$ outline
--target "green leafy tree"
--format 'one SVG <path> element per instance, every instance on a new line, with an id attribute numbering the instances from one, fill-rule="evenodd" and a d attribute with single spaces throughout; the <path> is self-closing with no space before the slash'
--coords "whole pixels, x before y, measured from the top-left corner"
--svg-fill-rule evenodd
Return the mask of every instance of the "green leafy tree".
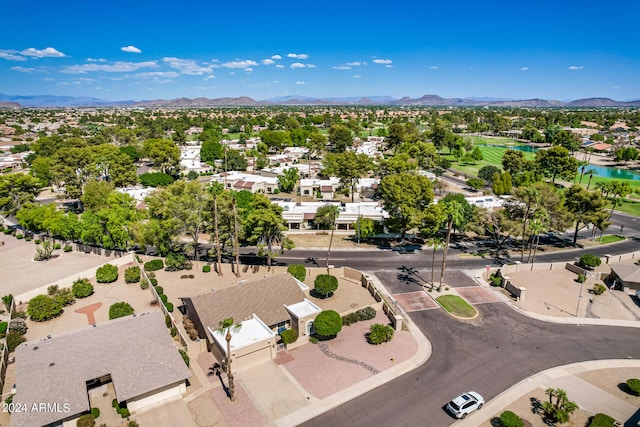
<path id="1" fill-rule="evenodd" d="M 605 202 L 599 192 L 590 192 L 583 187 L 574 185 L 568 189 L 565 196 L 567 209 L 570 214 L 575 226 L 573 238 L 573 244 L 575 247 L 577 240 L 578 232 L 592 222 L 598 214 L 604 209 Z"/>
<path id="2" fill-rule="evenodd" d="M 174 141 L 166 139 L 152 138 L 153 139 L 148 139 L 143 142 L 143 155 L 153 162 L 155 168 L 158 168 L 162 172 L 173 175 L 180 162 L 180 150 Z"/>
<path id="3" fill-rule="evenodd" d="M 300 264 L 293 264 L 288 266 L 287 271 L 287 272 L 300 281 L 304 281 L 306 277 L 306 268 L 304 265 Z"/>
<path id="4" fill-rule="evenodd" d="M 442 204 L 442 210 L 445 216 L 447 232 L 445 237 L 442 264 L 438 289 L 439 292 L 441 289 L 444 276 L 446 264 L 446 260 L 452 232 L 454 228 L 461 229 L 470 219 L 467 215 L 473 211 L 472 207 L 468 203 L 462 195 L 451 194 L 437 202 Z"/>
<path id="5" fill-rule="evenodd" d="M 227 344 L 225 360 L 225 366 L 229 384 L 228 386 L 230 401 L 235 402 L 236 400 L 235 394 L 234 379 L 231 364 L 231 345 L 232 335 L 238 333 L 242 327 L 242 323 L 235 323 L 233 318 L 228 318 L 220 322 L 219 328 L 217 330 L 220 334 L 224 336 Z"/>
<path id="6" fill-rule="evenodd" d="M 34 203 L 36 197 L 40 194 L 41 184 L 39 180 L 29 175 L 22 173 L 16 173 L 14 174 L 0 175 L 0 211 L 8 216 L 14 215 L 24 205 L 28 203 Z"/>
<path id="7" fill-rule="evenodd" d="M 323 296 L 325 298 L 337 290 L 338 286 L 338 280 L 335 276 L 328 274 L 320 274 L 315 277 L 314 283 L 314 288 L 316 293 Z"/>
<path id="8" fill-rule="evenodd" d="M 493 182 L 493 178 L 496 173 L 501 173 L 500 169 L 495 166 L 491 165 L 489 165 L 481 168 L 478 172 L 478 177 L 484 180 L 487 184 L 491 184 Z"/>
<path id="9" fill-rule="evenodd" d="M 51 184 L 53 178 L 51 170 L 51 159 L 48 157 L 36 157 L 31 164 L 30 169 L 30 174 L 39 180 L 40 183 L 43 187 Z"/>
<path id="10" fill-rule="evenodd" d="M 334 337 L 341 331 L 342 327 L 342 319 L 340 315 L 336 312 L 332 310 L 324 310 L 316 316 L 314 323 L 314 327 L 317 335 L 324 339 Z"/>
<path id="11" fill-rule="evenodd" d="M 225 171 L 246 171 L 248 164 L 247 160 L 243 154 L 238 150 L 227 150 L 225 156 L 224 161 Z"/>
<path id="12" fill-rule="evenodd" d="M 388 136 L 384 139 L 388 149 L 393 150 L 400 146 L 404 141 L 406 134 L 405 128 L 402 124 L 398 123 L 392 123 L 388 128 Z"/>
<path id="13" fill-rule="evenodd" d="M 95 212 L 99 211 L 101 209 L 108 207 L 107 200 L 108 197 L 114 189 L 114 185 L 112 183 L 105 181 L 100 181 L 92 179 L 88 181 L 85 186 L 83 194 L 80 198 L 86 211 Z"/>
<path id="14" fill-rule="evenodd" d="M 293 168 L 283 170 L 283 174 L 278 176 L 278 182 L 280 190 L 286 193 L 291 193 L 294 189 L 297 183 L 299 178 L 299 173 L 297 168 Z"/>
<path id="15" fill-rule="evenodd" d="M 407 173 L 390 175 L 381 180 L 380 189 L 385 209 L 390 214 L 389 223 L 392 228 L 401 232 L 401 238 L 404 240 L 407 230 L 421 225 L 425 209 L 432 203 L 434 196 L 431 182 L 425 176 Z"/>
<path id="16" fill-rule="evenodd" d="M 556 176 L 567 180 L 571 180 L 577 174 L 578 162 L 573 156 L 571 156 L 568 149 L 562 146 L 556 146 L 546 150 L 541 150 L 536 153 L 536 164 L 538 168 L 544 176 L 552 178 L 552 183 L 555 183 Z"/>
<path id="17" fill-rule="evenodd" d="M 267 264 L 270 269 L 272 258 L 278 254 L 274 250 L 274 246 L 280 246 L 281 253 L 286 249 L 292 249 L 294 245 L 292 241 L 283 234 L 287 229 L 285 222 L 282 216 L 283 208 L 275 204 L 272 204 L 264 195 L 257 195 L 254 204 L 255 208 L 248 216 L 246 221 L 247 233 L 247 240 L 251 243 L 266 246 L 267 252 Z"/>
<path id="18" fill-rule="evenodd" d="M 612 200 L 612 206 L 609 214 L 607 220 L 610 219 L 615 209 L 618 205 L 625 197 L 633 192 L 633 191 L 629 183 L 620 181 L 613 181 L 611 190 Z"/>
<path id="19" fill-rule="evenodd" d="M 348 185 L 350 189 L 352 203 L 354 200 L 355 188 L 358 180 L 369 171 L 373 169 L 373 164 L 370 158 L 365 154 L 357 154 L 351 150 L 343 153 L 331 154 L 327 154 L 324 163 L 324 174 L 339 177 L 344 185 Z"/>
<path id="20" fill-rule="evenodd" d="M 623 161 L 625 164 L 629 161 L 637 160 L 640 154 L 639 150 L 634 147 L 625 147 L 618 149 L 615 153 L 615 161 Z"/>
<path id="21" fill-rule="evenodd" d="M 94 152 L 87 147 L 64 147 L 59 150 L 52 156 L 51 163 L 51 173 L 54 181 L 60 186 L 64 185 L 65 196 L 68 198 L 79 198 L 82 194 L 84 186 L 88 179 L 95 175 L 94 160 Z"/>
<path id="22" fill-rule="evenodd" d="M 477 178 L 471 178 L 466 181 L 467 185 L 475 191 L 477 191 L 482 188 L 483 188 L 485 184 L 483 179 Z"/>
<path id="23" fill-rule="evenodd" d="M 353 145 L 353 136 L 351 131 L 347 126 L 335 124 L 329 129 L 329 133 L 328 140 L 333 149 L 336 153 L 340 153 L 345 152 L 345 150 Z"/>
<path id="24" fill-rule="evenodd" d="M 163 172 L 148 172 L 140 175 L 138 179 L 143 186 L 148 187 L 161 187 L 169 185 L 174 182 L 174 178 L 170 175 Z"/>

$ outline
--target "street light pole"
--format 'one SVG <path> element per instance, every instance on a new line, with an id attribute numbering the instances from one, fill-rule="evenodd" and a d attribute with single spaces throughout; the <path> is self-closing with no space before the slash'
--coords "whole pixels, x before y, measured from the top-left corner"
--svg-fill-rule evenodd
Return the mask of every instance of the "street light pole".
<path id="1" fill-rule="evenodd" d="M 580 293 L 579 293 L 577 305 L 576 312 L 576 317 L 578 317 L 578 315 L 580 304 L 582 298 L 582 294 L 584 283 L 581 283 Z"/>
<path id="2" fill-rule="evenodd" d="M 358 211 L 357 230 L 357 243 L 359 246 L 360 242 L 360 231 L 361 223 L 361 214 L 360 212 L 361 204 L 359 201 Z"/>

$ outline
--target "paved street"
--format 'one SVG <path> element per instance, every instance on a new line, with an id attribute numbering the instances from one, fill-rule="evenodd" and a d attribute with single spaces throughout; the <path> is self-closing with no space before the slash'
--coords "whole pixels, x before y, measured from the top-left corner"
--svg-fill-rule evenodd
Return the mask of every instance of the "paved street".
<path id="1" fill-rule="evenodd" d="M 481 312 L 478 318 L 465 321 L 453 319 L 441 310 L 428 310 L 412 312 L 410 317 L 425 334 L 433 346 L 432 356 L 423 366 L 312 420 L 305 424 L 311 426 L 361 426 L 369 425 L 392 426 L 431 426 L 438 427 L 452 424 L 455 420 L 442 409 L 448 399 L 465 390 L 477 390 L 488 400 L 527 377 L 551 367 L 587 360 L 640 358 L 640 347 L 637 343 L 638 333 L 637 328 L 620 328 L 603 326 L 565 325 L 544 322 L 521 315 L 502 302 L 475 306 Z"/>

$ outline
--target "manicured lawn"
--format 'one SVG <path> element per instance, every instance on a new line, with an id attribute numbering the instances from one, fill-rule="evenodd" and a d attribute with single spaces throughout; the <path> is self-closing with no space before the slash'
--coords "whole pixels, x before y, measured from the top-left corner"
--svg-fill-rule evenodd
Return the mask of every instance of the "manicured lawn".
<path id="1" fill-rule="evenodd" d="M 616 181 L 626 183 L 628 183 L 634 191 L 640 188 L 640 180 L 628 179 L 606 178 L 605 177 L 593 176 L 589 189 L 595 189 L 597 183 L 602 182 L 607 182 Z M 586 187 L 589 182 L 589 177 L 584 174 L 581 183 L 582 186 Z M 577 184 L 580 180 L 580 175 L 579 172 L 576 179 Z"/>
<path id="2" fill-rule="evenodd" d="M 462 298 L 456 295 L 443 295 L 436 298 L 436 301 L 449 313 L 458 317 L 465 318 L 472 318 L 476 316 L 477 312 L 474 307 L 469 304 Z"/>
<path id="3" fill-rule="evenodd" d="M 625 240 L 625 238 L 621 236 L 615 235 L 604 235 L 601 240 L 599 238 L 599 243 L 603 244 L 610 243 L 619 242 L 617 241 Z"/>
<path id="4" fill-rule="evenodd" d="M 484 166 L 492 165 L 502 169 L 502 158 L 508 148 L 485 145 L 478 146 L 479 147 L 484 159 L 475 163 L 468 164 L 461 162 L 456 162 L 452 156 L 447 154 L 443 155 L 452 162 L 452 168 L 468 174 L 477 175 L 477 172 Z M 524 152 L 524 157 L 529 160 L 535 160 L 535 153 L 530 153 Z M 491 140 L 495 145 L 496 141 Z"/>
<path id="5" fill-rule="evenodd" d="M 629 199 L 625 199 L 621 204 L 617 206 L 615 211 L 619 211 L 627 213 L 636 216 L 640 216 L 640 201 L 636 201 Z M 611 206 L 609 203 L 609 209 Z"/>
<path id="6" fill-rule="evenodd" d="M 497 137 L 472 136 L 471 136 L 466 136 L 462 137 L 466 140 L 469 139 L 474 144 L 500 145 L 527 145 L 521 142 L 515 141 L 511 138 Z"/>

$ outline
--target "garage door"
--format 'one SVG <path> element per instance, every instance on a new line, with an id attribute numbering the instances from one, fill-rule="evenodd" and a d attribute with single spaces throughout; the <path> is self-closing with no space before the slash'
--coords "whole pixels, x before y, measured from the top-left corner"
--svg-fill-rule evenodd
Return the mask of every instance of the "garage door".
<path id="1" fill-rule="evenodd" d="M 256 350 L 240 357 L 237 357 L 233 366 L 233 369 L 242 369 L 248 367 L 252 366 L 256 364 L 264 362 L 271 359 L 271 350 L 269 346 Z M 235 363 L 237 363 L 238 368 L 236 368 Z"/>

